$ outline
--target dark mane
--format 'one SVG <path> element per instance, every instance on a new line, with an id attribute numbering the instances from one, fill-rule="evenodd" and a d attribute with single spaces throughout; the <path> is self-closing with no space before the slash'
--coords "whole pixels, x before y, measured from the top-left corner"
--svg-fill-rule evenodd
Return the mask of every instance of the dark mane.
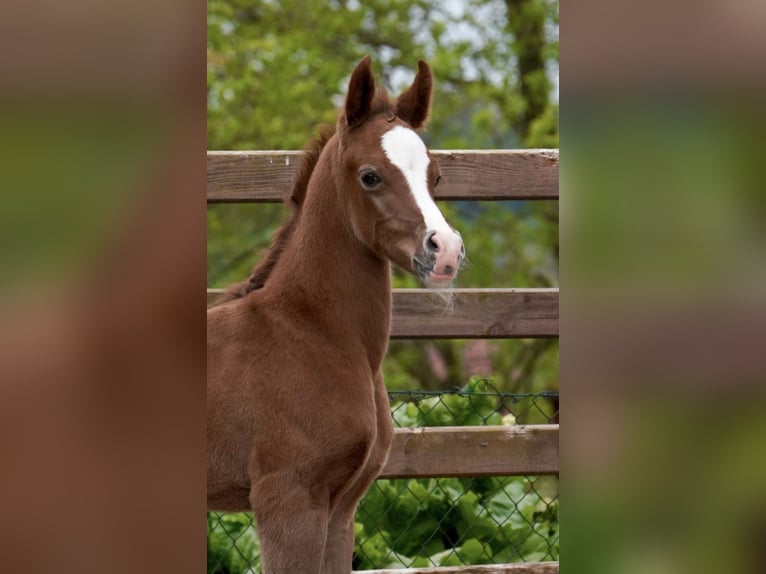
<path id="1" fill-rule="evenodd" d="M 229 286 L 219 297 L 212 306 L 216 306 L 233 300 L 245 297 L 248 293 L 263 287 L 286 245 L 293 233 L 305 199 L 308 183 L 323 149 L 335 132 L 334 126 L 325 125 L 320 128 L 318 137 L 309 141 L 305 147 L 289 196 L 285 200 L 291 211 L 291 216 L 280 228 L 275 234 L 272 244 L 264 253 L 264 255 L 246 280 Z"/>

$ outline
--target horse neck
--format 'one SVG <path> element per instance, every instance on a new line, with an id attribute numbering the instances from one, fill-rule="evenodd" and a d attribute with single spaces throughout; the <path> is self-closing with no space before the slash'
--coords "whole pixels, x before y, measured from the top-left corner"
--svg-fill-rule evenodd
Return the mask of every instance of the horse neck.
<path id="1" fill-rule="evenodd" d="M 342 191 L 337 186 L 332 161 L 328 153 L 320 159 L 310 183 L 306 199 L 294 232 L 264 288 L 264 297 L 271 303 L 281 303 L 292 309 L 299 309 L 315 323 L 320 324 L 343 344 L 361 343 L 366 348 L 373 370 L 378 368 L 385 352 L 389 334 L 391 310 L 391 292 L 390 265 L 357 239 L 345 217 Z"/>

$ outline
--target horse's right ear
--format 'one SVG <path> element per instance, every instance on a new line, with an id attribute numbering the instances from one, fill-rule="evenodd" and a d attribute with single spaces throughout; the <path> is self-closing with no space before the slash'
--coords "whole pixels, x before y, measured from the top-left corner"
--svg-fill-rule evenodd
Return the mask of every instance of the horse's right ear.
<path id="1" fill-rule="evenodd" d="M 371 108 L 372 101 L 375 90 L 375 85 L 371 67 L 371 59 L 368 54 L 358 63 L 351 76 L 345 103 L 345 119 L 347 127 L 351 128 L 364 122 L 369 115 Z"/>
<path id="2" fill-rule="evenodd" d="M 418 60 L 418 71 L 412 85 L 403 93 L 399 97 L 396 102 L 396 115 L 400 118 L 408 123 L 415 129 L 422 127 L 425 123 L 429 113 L 433 83 L 433 74 L 427 63 L 422 60 Z"/>

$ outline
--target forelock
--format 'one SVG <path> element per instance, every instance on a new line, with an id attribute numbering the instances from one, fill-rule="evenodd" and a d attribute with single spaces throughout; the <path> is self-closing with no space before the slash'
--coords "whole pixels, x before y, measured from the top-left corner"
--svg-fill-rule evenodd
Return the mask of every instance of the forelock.
<path id="1" fill-rule="evenodd" d="M 377 89 L 371 104 L 370 116 L 384 115 L 391 120 L 395 117 L 395 113 L 394 102 L 389 97 L 386 89 L 382 87 Z"/>

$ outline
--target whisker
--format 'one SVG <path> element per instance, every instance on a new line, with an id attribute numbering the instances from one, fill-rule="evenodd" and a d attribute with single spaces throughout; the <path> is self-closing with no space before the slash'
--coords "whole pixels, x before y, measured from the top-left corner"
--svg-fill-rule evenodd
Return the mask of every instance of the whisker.
<path id="1" fill-rule="evenodd" d="M 444 315 L 452 314 L 454 310 L 454 287 L 452 281 L 448 284 L 432 288 L 434 293 L 439 299 L 443 306 L 442 309 Z"/>

